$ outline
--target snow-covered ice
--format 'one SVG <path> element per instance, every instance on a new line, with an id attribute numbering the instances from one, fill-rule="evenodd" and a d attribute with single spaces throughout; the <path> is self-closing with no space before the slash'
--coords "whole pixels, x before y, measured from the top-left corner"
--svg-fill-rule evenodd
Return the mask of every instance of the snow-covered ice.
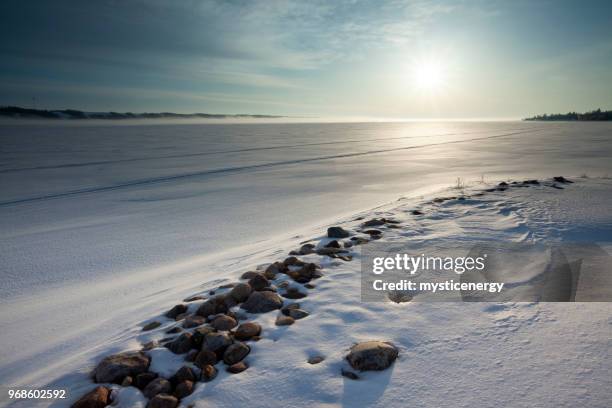
<path id="1" fill-rule="evenodd" d="M 164 328 L 143 335 L 141 326 L 185 297 L 236 279 L 239 274 L 257 265 L 280 259 L 304 240 L 320 236 L 328 225 L 353 219 L 355 214 L 390 214 L 405 221 L 407 228 L 386 231 L 383 239 L 422 240 L 490 239 L 495 240 L 576 240 L 609 243 L 612 237 L 611 180 L 602 177 L 612 173 L 612 126 L 604 123 L 504 123 L 281 124 L 237 125 L 0 125 L 0 251 L 2 258 L 0 325 L 0 383 L 15 386 L 66 386 L 77 396 L 92 387 L 86 374 L 100 357 L 118 350 L 135 349 Z M 612 397 L 607 382 L 611 369 L 612 308 L 608 303 L 546 304 L 361 303 L 358 257 L 353 262 L 328 264 L 310 296 L 300 302 L 312 315 L 289 327 L 274 327 L 275 313 L 259 316 L 265 334 L 248 357 L 251 367 L 244 374 L 231 376 L 222 371 L 214 382 L 198 385 L 194 394 L 183 402 L 206 406 L 236 406 L 256 398 L 261 405 L 398 406 L 528 405 L 533 406 L 607 406 Z M 475 187 L 479 180 L 542 178 L 554 175 L 577 176 L 585 173 L 590 176 L 560 191 L 542 186 L 491 194 L 477 203 L 425 205 L 425 198 L 453 184 L 458 177 Z M 389 371 L 365 374 L 361 382 L 339 376 L 345 352 L 354 342 L 373 338 L 390 340 L 400 347 L 400 358 Z M 177 362 L 162 350 L 155 350 L 154 363 L 169 371 Z M 421 220 L 406 213 L 416 205 L 428 210 Z M 327 358 L 319 365 L 306 364 L 308 357 L 320 354 Z M 127 400 L 140 401 L 137 396 L 121 390 Z"/>

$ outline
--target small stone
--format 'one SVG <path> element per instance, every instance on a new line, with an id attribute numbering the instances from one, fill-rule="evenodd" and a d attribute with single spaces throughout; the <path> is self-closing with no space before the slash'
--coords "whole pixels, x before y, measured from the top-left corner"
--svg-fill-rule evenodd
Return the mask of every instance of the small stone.
<path id="1" fill-rule="evenodd" d="M 227 299 L 232 299 L 231 297 L 222 295 L 218 295 L 202 303 L 196 312 L 197 315 L 204 317 L 208 317 L 208 316 L 222 313 L 226 313 L 228 309 L 226 302 Z"/>
<path id="2" fill-rule="evenodd" d="M 261 332 L 261 327 L 259 324 L 252 322 L 247 322 L 242 324 L 238 327 L 234 333 L 234 337 L 238 340 L 244 341 L 249 340 L 254 336 L 258 336 Z"/>
<path id="3" fill-rule="evenodd" d="M 369 227 L 380 226 L 385 224 L 385 220 L 383 219 L 379 219 L 375 218 L 373 219 L 372 219 L 363 223 L 362 226 L 365 227 Z"/>
<path id="4" fill-rule="evenodd" d="M 244 273 L 243 273 L 240 278 L 241 279 L 249 280 L 250 279 L 254 276 L 258 274 L 259 274 L 259 272 L 253 271 L 248 271 Z"/>
<path id="5" fill-rule="evenodd" d="M 316 287 L 316 286 L 310 283 L 306 283 L 305 285 L 304 283 L 304 288 L 309 289 L 315 289 Z"/>
<path id="6" fill-rule="evenodd" d="M 186 397 L 192 394 L 194 386 L 194 382 L 192 381 L 186 380 L 177 384 L 175 388 L 174 395 L 175 396 L 179 399 L 185 398 Z"/>
<path id="7" fill-rule="evenodd" d="M 504 181 L 501 182 L 497 184 L 499 185 L 497 186 L 502 187 L 507 187 L 508 185 L 508 183 Z"/>
<path id="8" fill-rule="evenodd" d="M 341 246 L 337 240 L 333 240 L 324 246 L 326 248 L 341 248 Z"/>
<path id="9" fill-rule="evenodd" d="M 573 181 L 571 181 L 562 176 L 556 176 L 552 178 L 555 182 L 564 183 L 573 183 Z"/>
<path id="10" fill-rule="evenodd" d="M 422 214 L 424 213 L 419 210 L 412 210 L 411 213 L 413 215 L 424 215 Z"/>
<path id="11" fill-rule="evenodd" d="M 192 342 L 194 350 L 195 349 L 201 349 L 204 338 L 209 334 L 215 331 L 212 327 L 208 326 L 200 326 L 193 331 Z"/>
<path id="12" fill-rule="evenodd" d="M 192 337 L 191 333 L 186 332 L 177 337 L 176 339 L 169 343 L 165 345 L 167 348 L 175 354 L 183 354 L 188 352 L 193 346 Z"/>
<path id="13" fill-rule="evenodd" d="M 161 323 L 156 321 L 154 321 L 145 325 L 142 329 L 142 331 L 149 331 L 159 327 L 160 325 L 161 327 Z"/>
<path id="14" fill-rule="evenodd" d="M 244 371 L 248 368 L 248 365 L 244 362 L 241 361 L 228 367 L 226 371 L 233 374 L 237 374 L 240 373 Z"/>
<path id="15" fill-rule="evenodd" d="M 146 397 L 150 399 L 157 395 L 162 393 L 166 394 L 172 392 L 172 386 L 170 382 L 164 378 L 158 377 L 150 382 L 144 389 L 143 393 Z"/>
<path id="16" fill-rule="evenodd" d="M 205 365 L 201 367 L 201 379 L 203 382 L 207 382 L 211 381 L 217 376 L 218 370 L 212 365 Z"/>
<path id="17" fill-rule="evenodd" d="M 349 237 L 350 233 L 342 228 L 342 227 L 335 226 L 333 227 L 328 228 L 327 232 L 327 236 L 330 238 L 345 238 Z"/>
<path id="18" fill-rule="evenodd" d="M 305 265 L 305 262 L 304 262 L 300 260 L 296 257 L 294 256 L 293 256 L 286 258 L 283 262 L 283 264 L 287 267 L 292 266 L 296 266 L 301 267 Z"/>
<path id="19" fill-rule="evenodd" d="M 229 296 L 233 298 L 236 302 L 241 303 L 247 299 L 250 294 L 252 290 L 251 286 L 247 283 L 240 283 L 233 287 L 229 294 Z"/>
<path id="20" fill-rule="evenodd" d="M 167 334 L 174 334 L 179 333 L 183 330 L 180 327 L 176 326 L 175 326 L 165 332 Z"/>
<path id="21" fill-rule="evenodd" d="M 81 398 L 71 405 L 71 408 L 103 408 L 110 404 L 110 391 L 107 387 L 99 386 L 82 396 Z"/>
<path id="22" fill-rule="evenodd" d="M 313 365 L 321 363 L 325 358 L 322 356 L 313 356 L 315 357 L 310 357 L 307 362 Z"/>
<path id="23" fill-rule="evenodd" d="M 382 231 L 374 229 L 369 229 L 371 230 L 366 230 L 362 232 L 366 234 L 367 234 L 371 236 L 377 236 L 382 234 Z"/>
<path id="24" fill-rule="evenodd" d="M 96 382 L 101 383 L 119 383 L 127 376 L 135 376 L 141 373 L 146 372 L 150 362 L 150 358 L 142 352 L 127 352 L 106 357 L 99 363 L 94 371 L 94 377 Z"/>
<path id="25" fill-rule="evenodd" d="M 159 394 L 149 401 L 147 408 L 176 408 L 178 405 L 178 399 L 173 396 L 165 394 Z"/>
<path id="26" fill-rule="evenodd" d="M 194 362 L 196 357 L 197 357 L 198 351 L 199 350 L 192 349 L 185 355 L 185 359 L 184 360 L 188 362 Z"/>
<path id="27" fill-rule="evenodd" d="M 227 333 L 223 332 L 214 332 L 216 333 L 211 333 L 206 336 L 202 345 L 202 350 L 206 350 L 211 351 L 218 354 L 223 352 L 231 343 L 232 345 L 232 340 Z"/>
<path id="28" fill-rule="evenodd" d="M 232 365 L 241 361 L 250 353 L 250 347 L 244 343 L 240 342 L 236 342 L 228 347 L 224 353 L 223 357 L 224 363 L 228 365 Z"/>
<path id="29" fill-rule="evenodd" d="M 400 291 L 392 291 L 387 294 L 388 299 L 395 303 L 402 303 L 411 301 L 413 297 L 408 293 Z"/>
<path id="30" fill-rule="evenodd" d="M 302 255 L 306 255 L 314 253 L 314 251 L 315 245 L 313 244 L 308 243 L 303 245 L 302 245 L 298 251 L 298 254 Z"/>
<path id="31" fill-rule="evenodd" d="M 301 292 L 298 289 L 291 287 L 286 290 L 287 291 L 281 295 L 284 297 L 290 299 L 300 299 L 306 297 L 307 295 Z"/>
<path id="32" fill-rule="evenodd" d="M 267 278 L 260 274 L 259 274 L 257 275 L 256 275 L 252 278 L 248 282 L 252 289 L 256 291 L 260 291 L 269 286 L 269 282 Z"/>
<path id="33" fill-rule="evenodd" d="M 150 382 L 158 377 L 158 374 L 151 372 L 145 372 L 147 373 L 142 373 L 136 376 L 135 378 L 134 385 L 141 390 L 145 388 Z"/>
<path id="34" fill-rule="evenodd" d="M 287 267 L 284 263 L 280 262 L 274 262 L 267 267 L 264 272 L 264 276 L 268 279 L 274 279 L 277 275 L 281 273 L 285 273 L 287 271 Z"/>
<path id="35" fill-rule="evenodd" d="M 158 342 L 154 340 L 153 340 L 146 343 L 142 346 L 142 351 L 147 351 L 152 349 L 158 347 Z"/>
<path id="36" fill-rule="evenodd" d="M 206 321 L 207 320 L 203 317 L 198 315 L 190 315 L 185 318 L 185 319 L 183 323 L 183 327 L 186 328 L 191 328 L 199 326 L 205 323 Z"/>
<path id="37" fill-rule="evenodd" d="M 282 313 L 287 316 L 291 315 L 290 314 L 290 311 L 294 309 L 298 309 L 300 308 L 300 304 L 298 303 L 292 303 L 285 306 L 281 309 L 281 313 Z"/>
<path id="38" fill-rule="evenodd" d="M 184 298 L 184 302 L 192 302 L 200 300 L 204 300 L 205 298 L 204 296 L 200 295 L 195 295 L 190 297 L 189 297 L 185 299 Z"/>
<path id="39" fill-rule="evenodd" d="M 201 350 L 197 355 L 195 359 L 194 364 L 200 368 L 202 368 L 208 365 L 215 365 L 217 362 L 217 358 L 216 354 L 212 351 L 208 350 Z"/>
<path id="40" fill-rule="evenodd" d="M 133 382 L 133 378 L 130 376 L 126 376 L 123 380 L 121 384 L 121 386 L 126 387 L 131 386 Z"/>
<path id="41" fill-rule="evenodd" d="M 264 291 L 260 292 L 253 292 L 246 301 L 240 306 L 245 310 L 250 313 L 264 313 L 281 308 L 283 303 L 282 299 L 276 293 L 268 291 Z"/>
<path id="42" fill-rule="evenodd" d="M 285 326 L 292 325 L 295 321 L 295 319 L 289 316 L 286 316 L 281 314 L 281 315 L 278 316 L 275 323 L 278 326 Z"/>
<path id="43" fill-rule="evenodd" d="M 344 369 L 341 370 L 341 375 L 352 380 L 359 380 L 359 376 L 355 373 Z"/>
<path id="44" fill-rule="evenodd" d="M 237 325 L 237 321 L 233 318 L 229 316 L 225 315 L 221 315 L 219 316 L 218 316 L 212 321 L 211 326 L 216 329 L 220 331 L 227 331 L 233 328 Z"/>
<path id="45" fill-rule="evenodd" d="M 309 316 L 309 313 L 301 309 L 290 309 L 289 312 L 289 316 L 296 320 L 298 320 L 306 317 Z"/>
<path id="46" fill-rule="evenodd" d="M 173 378 L 173 382 L 178 383 L 180 383 L 184 381 L 190 381 L 194 382 L 198 380 L 194 372 L 190 367 L 186 366 L 182 366 L 174 375 Z"/>
<path id="47" fill-rule="evenodd" d="M 363 371 L 368 370 L 384 370 L 392 364 L 398 356 L 398 349 L 391 343 L 379 341 L 367 341 L 365 342 L 359 343 L 351 347 L 350 351 L 346 358 L 351 366 L 355 369 Z"/>
<path id="48" fill-rule="evenodd" d="M 177 304 L 179 305 L 176 305 L 168 311 L 165 315 L 169 318 L 174 319 L 179 315 L 183 313 L 187 312 L 188 308 L 187 306 L 182 304 Z"/>

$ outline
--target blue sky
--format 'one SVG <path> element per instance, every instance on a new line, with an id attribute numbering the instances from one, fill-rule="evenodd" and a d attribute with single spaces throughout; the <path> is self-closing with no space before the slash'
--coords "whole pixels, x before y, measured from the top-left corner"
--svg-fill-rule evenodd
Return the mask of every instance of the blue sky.
<path id="1" fill-rule="evenodd" d="M 171 1 L 151 0 L 113 1 L 4 1 L 0 3 L 0 103 L 43 108 L 74 108 L 92 111 L 157 111 L 272 114 L 329 117 L 426 118 L 514 118 L 537 113 L 612 107 L 612 2 L 606 1 L 335 1 Z"/>

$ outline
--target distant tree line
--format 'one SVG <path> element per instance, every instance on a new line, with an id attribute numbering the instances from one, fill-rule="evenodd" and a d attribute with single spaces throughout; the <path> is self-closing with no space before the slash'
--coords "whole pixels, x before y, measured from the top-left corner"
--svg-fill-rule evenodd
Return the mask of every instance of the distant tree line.
<path id="1" fill-rule="evenodd" d="M 602 111 L 601 109 L 597 109 L 590 112 L 581 113 L 573 112 L 569 112 L 565 114 L 548 114 L 538 115 L 531 117 L 523 119 L 529 121 L 608 121 L 612 120 L 612 111 Z"/>
<path id="2" fill-rule="evenodd" d="M 168 112 L 154 113 L 133 113 L 129 112 L 125 113 L 109 112 L 85 112 L 71 109 L 57 110 L 45 110 L 25 108 L 14 106 L 0 106 L 0 116 L 15 118 L 30 118 L 53 119 L 126 119 L 171 118 L 211 118 L 215 119 L 224 118 L 278 118 L 281 116 L 242 114 L 212 114 L 204 113 L 182 114 Z"/>

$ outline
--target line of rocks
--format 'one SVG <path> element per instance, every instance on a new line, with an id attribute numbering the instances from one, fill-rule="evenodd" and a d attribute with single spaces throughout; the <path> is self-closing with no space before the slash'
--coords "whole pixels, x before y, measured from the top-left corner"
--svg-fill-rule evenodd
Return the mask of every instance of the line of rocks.
<path id="1" fill-rule="evenodd" d="M 246 342 L 259 340 L 263 329 L 258 323 L 247 321 L 244 315 L 232 311 L 237 307 L 251 314 L 268 313 L 279 309 L 275 324 L 281 326 L 290 325 L 310 315 L 296 303 L 286 303 L 286 299 L 299 299 L 305 297 L 306 293 L 293 286 L 286 280 L 279 281 L 280 275 L 285 275 L 306 289 L 315 288 L 310 282 L 322 276 L 321 267 L 317 264 L 302 261 L 296 256 L 314 254 L 349 261 L 353 260 L 349 248 L 382 238 L 383 231 L 371 227 L 400 228 L 400 221 L 384 218 L 374 218 L 360 224 L 362 236 L 357 236 L 339 226 L 328 227 L 327 238 L 332 240 L 319 247 L 309 242 L 305 243 L 297 250 L 291 251 L 287 259 L 272 263 L 263 271 L 247 271 L 241 277 L 242 282 L 220 286 L 218 290 L 228 290 L 218 295 L 214 290 L 209 292 L 210 298 L 198 295 L 187 298 L 186 303 L 204 300 L 194 314 L 189 314 L 187 304 L 177 304 L 165 313 L 166 317 L 182 323 L 182 328 L 177 325 L 165 333 L 180 335 L 145 344 L 142 350 L 125 352 L 105 357 L 94 369 L 92 376 L 95 383 L 109 383 L 139 388 L 149 400 L 147 408 L 176 408 L 180 400 L 193 392 L 196 382 L 208 382 L 214 380 L 218 374 L 217 363 L 224 362 L 227 373 L 238 374 L 250 368 L 244 360 L 251 352 L 251 347 Z M 380 341 L 368 341 L 352 345 L 346 358 L 351 368 L 358 371 L 383 370 L 390 366 L 400 353 L 393 343 Z M 197 368 L 185 365 L 168 379 L 148 370 L 152 359 L 146 352 L 160 344 L 175 354 L 185 354 L 185 360 Z M 111 389 L 106 386 L 99 386 L 82 396 L 71 408 L 103 408 L 112 402 Z M 511 187 L 527 187 L 542 184 L 537 180 L 526 180 L 522 182 L 501 182 L 495 187 L 473 195 L 480 196 L 487 192 L 504 191 Z M 560 175 L 545 185 L 559 189 L 558 184 L 574 183 Z M 450 200 L 464 200 L 470 196 L 437 197 L 430 202 L 437 204 Z M 355 380 L 359 379 L 358 373 L 342 368 L 341 373 L 344 377 Z M 143 331 L 155 330 L 163 324 L 154 320 L 143 327 Z M 400 303 L 411 299 L 393 293 L 390 300 Z M 309 364 L 318 364 L 324 360 L 324 356 L 315 356 L 308 359 Z M 423 215 L 422 211 L 415 209 L 410 212 L 415 216 Z"/>

